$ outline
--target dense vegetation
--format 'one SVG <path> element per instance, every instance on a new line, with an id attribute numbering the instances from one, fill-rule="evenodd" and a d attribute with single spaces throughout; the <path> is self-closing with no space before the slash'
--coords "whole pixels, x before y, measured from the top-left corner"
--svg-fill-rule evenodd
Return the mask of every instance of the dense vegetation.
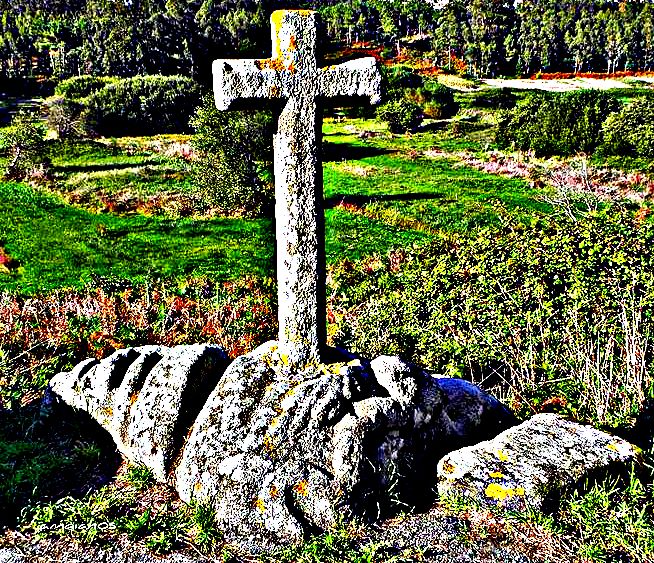
<path id="1" fill-rule="evenodd" d="M 596 71 L 651 70 L 654 62 L 654 12 L 651 0 L 636 2 L 608 0 L 540 0 L 506 1 L 458 0 L 422 2 L 417 0 L 332 0 L 326 1 L 232 0 L 225 2 L 166 0 L 141 0 L 129 2 L 105 0 L 4 0 L 0 1 L 0 79 L 46 76 L 56 80 L 80 74 L 131 76 L 142 74 L 186 75 L 204 81 L 208 76 L 207 60 L 235 53 L 268 53 L 268 16 L 274 8 L 311 7 L 321 11 L 331 40 L 344 44 L 371 40 L 397 51 L 406 37 L 414 36 L 438 66 L 477 76 L 516 74 L 530 75 L 542 71 Z"/>
<path id="2" fill-rule="evenodd" d="M 235 561 L 205 506 L 185 507 L 141 468 L 122 468 L 116 481 L 116 460 L 80 427 L 63 424 L 38 404 L 49 377 L 89 356 L 101 358 L 124 346 L 216 342 L 235 358 L 276 335 L 271 139 L 275 125 L 269 112 L 220 113 L 203 93 L 209 59 L 222 55 L 268 52 L 267 16 L 279 1 L 252 2 L 45 0 L 0 1 L 0 79 L 7 93 L 30 78 L 53 78 L 56 85 L 41 112 L 15 111 L 9 127 L 0 128 L 0 485 L 0 525 L 23 526 L 28 538 L 71 537 L 83 543 L 114 542 L 120 535 L 160 553 L 185 547 Z M 327 110 L 323 130 L 328 342 L 367 355 L 397 353 L 441 374 L 470 379 L 498 395 L 521 417 L 549 410 L 625 435 L 643 449 L 646 461 L 652 448 L 654 389 L 654 291 L 652 199 L 654 195 L 654 106 L 644 85 L 616 93 L 586 91 L 550 94 L 483 88 L 469 77 L 416 72 L 409 64 L 384 66 L 385 99 L 380 108 Z M 417 46 L 430 62 L 462 75 L 530 74 L 542 70 L 649 70 L 654 56 L 653 3 L 600 1 L 444 2 L 353 0 L 322 2 L 284 2 L 283 6 L 317 6 L 341 57 L 354 42 L 374 41 L 387 58 L 408 45 Z M 437 510 L 467 519 L 465 543 L 486 539 L 539 553 L 573 554 L 581 560 L 650 560 L 654 557 L 653 478 L 646 463 L 630 475 L 582 485 L 550 515 L 491 513 L 454 499 L 440 499 Z M 358 527 L 348 524 L 293 548 L 262 556 L 266 561 L 394 561 L 398 555 L 382 544 L 361 545 Z M 402 553 L 401 561 L 420 561 L 424 553 Z M 533 546 L 525 538 L 546 538 Z"/>

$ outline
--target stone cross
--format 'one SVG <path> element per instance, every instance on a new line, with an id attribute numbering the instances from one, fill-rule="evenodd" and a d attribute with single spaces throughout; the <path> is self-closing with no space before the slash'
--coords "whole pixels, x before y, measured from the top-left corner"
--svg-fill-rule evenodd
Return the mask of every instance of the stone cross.
<path id="1" fill-rule="evenodd" d="M 366 97 L 376 104 L 381 96 L 381 77 L 374 58 L 365 58 L 325 68 L 317 68 L 317 13 L 309 10 L 279 10 L 271 16 L 273 50 L 271 59 L 249 60 L 217 60 L 213 62 L 214 90 L 217 109 L 227 110 L 237 101 L 279 100 L 283 105 L 274 141 L 275 163 L 276 229 L 280 351 L 291 365 L 298 367 L 321 363 L 320 351 L 326 342 L 324 219 L 322 187 L 322 166 L 320 157 L 322 117 L 319 102 L 327 98 Z"/>

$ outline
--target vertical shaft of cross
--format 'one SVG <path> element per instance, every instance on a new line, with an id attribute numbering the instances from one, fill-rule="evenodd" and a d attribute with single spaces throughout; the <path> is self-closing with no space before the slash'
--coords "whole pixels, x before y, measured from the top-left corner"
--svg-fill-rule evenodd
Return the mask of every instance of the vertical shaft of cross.
<path id="1" fill-rule="evenodd" d="M 324 217 L 322 201 L 321 129 L 320 100 L 345 97 L 368 97 L 374 102 L 380 99 L 381 77 L 373 58 L 364 59 L 318 69 L 317 52 L 318 17 L 316 12 L 305 10 L 275 11 L 271 17 L 273 55 L 268 59 L 244 60 L 218 60 L 214 62 L 214 90 L 217 108 L 227 110 L 240 100 L 277 100 L 284 104 L 278 123 L 278 131 L 275 136 L 275 171 L 277 266 L 279 309 L 279 347 L 291 366 L 298 368 L 321 363 L 321 347 L 326 345 Z"/>
<path id="2" fill-rule="evenodd" d="M 279 315 L 279 338 L 280 346 L 289 359 L 289 363 L 296 366 L 320 362 L 321 347 L 326 341 L 324 247 L 324 216 L 321 205 L 322 195 L 322 171 L 319 155 L 321 139 L 320 121 L 315 101 L 299 98 L 291 98 L 287 102 L 280 116 L 275 141 L 276 221 Z"/>

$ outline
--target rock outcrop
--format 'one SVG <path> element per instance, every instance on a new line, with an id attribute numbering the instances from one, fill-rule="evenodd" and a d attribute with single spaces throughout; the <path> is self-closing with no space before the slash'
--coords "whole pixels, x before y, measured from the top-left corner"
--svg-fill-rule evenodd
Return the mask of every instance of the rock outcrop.
<path id="1" fill-rule="evenodd" d="M 609 469 L 613 466 L 638 460 L 640 454 L 637 448 L 624 440 L 593 428 L 569 421 L 555 414 L 538 414 L 520 425 L 508 429 L 492 440 L 451 452 L 438 462 L 438 491 L 440 495 L 461 495 L 473 497 L 488 505 L 500 505 L 510 509 L 523 510 L 528 506 L 540 510 L 552 508 L 565 490 L 580 483 L 584 479 Z"/>
<path id="2" fill-rule="evenodd" d="M 87 412 L 111 434 L 120 452 L 129 460 L 147 466 L 158 480 L 165 482 L 173 461 L 178 454 L 185 436 L 230 361 L 221 347 L 205 345 L 168 347 L 150 346 L 121 350 L 102 360 L 89 359 L 75 367 L 72 372 L 59 374 L 50 381 L 50 388 L 68 405 Z"/>
<path id="3" fill-rule="evenodd" d="M 175 485 L 182 499 L 208 502 L 214 505 L 219 523 L 229 539 L 253 550 L 302 539 L 306 533 L 330 527 L 343 511 L 375 518 L 386 512 L 433 499 L 437 460 L 446 452 L 493 436 L 517 421 L 500 402 L 465 381 L 435 378 L 419 368 L 393 357 L 381 357 L 369 363 L 340 352 L 333 362 L 296 370 L 273 341 L 229 364 L 223 351 L 214 346 L 194 346 L 173 348 L 147 347 L 121 351 L 102 361 L 90 360 L 53 379 L 51 389 L 68 404 L 87 411 L 114 436 L 119 449 L 131 462 L 147 465 L 158 479 Z"/>

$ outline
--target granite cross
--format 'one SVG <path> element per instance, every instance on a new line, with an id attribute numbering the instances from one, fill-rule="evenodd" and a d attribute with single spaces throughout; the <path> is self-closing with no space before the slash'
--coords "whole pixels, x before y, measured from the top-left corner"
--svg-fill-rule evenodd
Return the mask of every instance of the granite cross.
<path id="1" fill-rule="evenodd" d="M 322 184 L 322 166 L 320 157 L 322 118 L 319 103 L 326 98 L 367 97 L 374 103 L 379 101 L 381 93 L 381 75 L 373 58 L 364 58 L 325 68 L 317 68 L 317 13 L 309 10 L 280 10 L 271 14 L 273 58 L 256 60 L 216 60 L 213 64 L 215 101 L 218 109 L 227 110 L 237 101 L 270 99 L 282 101 L 283 105 L 274 142 L 275 159 L 274 170 L 275 175 L 277 266 L 279 309 L 279 349 L 294 367 L 321 363 L 321 348 L 326 344 L 324 218 Z"/>

